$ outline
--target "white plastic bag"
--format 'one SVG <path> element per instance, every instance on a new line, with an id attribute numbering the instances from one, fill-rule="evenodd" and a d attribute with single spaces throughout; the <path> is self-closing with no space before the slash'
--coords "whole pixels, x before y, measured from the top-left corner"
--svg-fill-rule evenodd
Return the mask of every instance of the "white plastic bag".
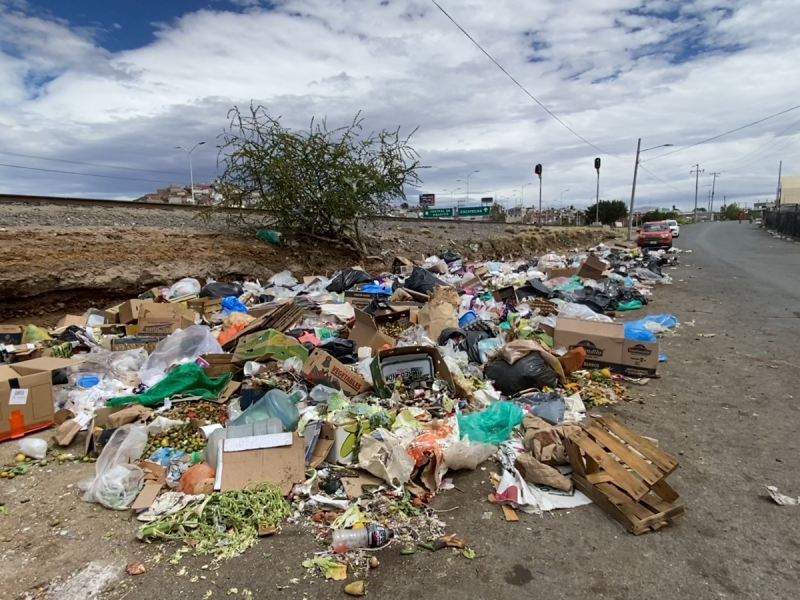
<path id="1" fill-rule="evenodd" d="M 548 270 L 566 268 L 566 264 L 564 260 L 556 254 L 550 253 L 539 258 L 536 268 L 540 271 L 546 273 Z"/>
<path id="2" fill-rule="evenodd" d="M 559 311 L 558 317 L 577 319 L 589 321 L 609 323 L 614 321 L 608 316 L 596 313 L 587 306 L 573 303 L 566 303 Z"/>
<path id="3" fill-rule="evenodd" d="M 189 295 L 199 294 L 202 288 L 202 286 L 198 280 L 191 278 L 184 278 L 172 285 L 167 293 L 167 298 L 170 299 L 182 296 Z"/>
<path id="4" fill-rule="evenodd" d="M 139 459 L 147 444 L 147 431 L 144 426 L 131 424 L 120 427 L 116 430 L 103 450 L 96 464 L 96 477 L 92 480 L 82 482 L 79 487 L 85 491 L 83 501 L 97 503 L 110 509 L 119 510 L 126 510 L 139 494 L 139 485 L 144 474 L 141 468 L 130 462 Z"/>
<path id="5" fill-rule="evenodd" d="M 298 280 L 293 277 L 290 271 L 285 271 L 278 273 L 269 279 L 269 283 L 276 286 L 291 288 L 298 284 Z"/>
<path id="6" fill-rule="evenodd" d="M 220 354 L 224 352 L 218 341 L 208 327 L 204 325 L 193 325 L 184 330 L 178 330 L 160 342 L 139 371 L 139 377 L 144 384 L 151 387 L 165 378 L 169 369 L 173 366 L 193 362 L 200 356 L 204 354 Z"/>
<path id="7" fill-rule="evenodd" d="M 460 470 L 465 469 L 474 470 L 481 464 L 490 458 L 496 453 L 498 448 L 494 445 L 482 443 L 471 443 L 467 435 L 464 438 L 444 448 L 443 451 L 444 460 L 448 468 L 452 470 Z"/>
<path id="8" fill-rule="evenodd" d="M 17 451 L 32 459 L 39 460 L 46 458 L 48 448 L 48 444 L 46 440 L 34 438 L 26 438 L 19 441 L 17 445 Z"/>

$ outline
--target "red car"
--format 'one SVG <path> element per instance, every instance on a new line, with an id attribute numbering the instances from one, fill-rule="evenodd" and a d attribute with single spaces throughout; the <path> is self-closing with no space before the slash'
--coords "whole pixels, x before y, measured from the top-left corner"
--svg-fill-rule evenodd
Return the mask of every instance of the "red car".
<path id="1" fill-rule="evenodd" d="M 672 248 L 673 242 L 673 235 L 667 222 L 663 221 L 661 222 L 655 222 L 645 223 L 639 231 L 637 242 L 638 247 L 643 248 L 664 248 L 668 249 Z"/>

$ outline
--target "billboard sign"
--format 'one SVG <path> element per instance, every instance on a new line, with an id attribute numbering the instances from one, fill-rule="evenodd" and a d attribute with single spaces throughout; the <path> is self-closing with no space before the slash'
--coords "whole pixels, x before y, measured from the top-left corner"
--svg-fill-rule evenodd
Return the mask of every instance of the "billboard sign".
<path id="1" fill-rule="evenodd" d="M 480 199 L 482 203 L 494 203 L 494 198 L 492 197 L 484 197 Z"/>
<path id="2" fill-rule="evenodd" d="M 435 194 L 419 194 L 419 202 L 420 206 L 424 207 L 431 206 L 435 206 Z"/>

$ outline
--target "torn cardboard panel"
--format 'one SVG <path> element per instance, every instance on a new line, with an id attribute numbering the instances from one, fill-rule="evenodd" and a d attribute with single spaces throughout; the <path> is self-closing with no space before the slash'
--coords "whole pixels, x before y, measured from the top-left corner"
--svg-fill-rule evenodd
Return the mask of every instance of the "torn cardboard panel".
<path id="1" fill-rule="evenodd" d="M 138 333 L 139 337 L 156 336 L 166 336 L 180 329 L 185 329 L 195 324 L 196 313 L 178 304 L 150 303 L 144 303 L 139 306 Z"/>
<path id="2" fill-rule="evenodd" d="M 220 446 L 221 460 L 218 465 L 218 477 L 221 491 L 241 490 L 251 484 L 270 482 L 279 486 L 284 496 L 288 495 L 294 485 L 305 481 L 305 455 L 303 438 L 296 434 L 269 434 L 244 438 L 226 439 Z"/>
<path id="3" fill-rule="evenodd" d="M 299 341 L 276 330 L 268 330 L 251 334 L 240 338 L 236 346 L 233 359 L 235 363 L 243 364 L 249 361 L 262 362 L 271 360 L 282 361 L 294 356 L 304 361 L 308 358 L 309 352 Z"/>
<path id="4" fill-rule="evenodd" d="M 349 395 L 357 395 L 370 390 L 372 386 L 353 370 L 339 361 L 323 350 L 318 348 L 313 351 L 303 365 L 301 374 L 311 385 L 323 385 L 340 390 Z"/>
<path id="5" fill-rule="evenodd" d="M 370 347 L 375 353 L 386 347 L 395 347 L 397 340 L 379 330 L 385 323 L 398 323 L 403 327 L 408 327 L 410 323 L 410 310 L 405 310 L 374 316 L 368 314 L 355 308 L 355 323 L 348 337 L 359 347 Z"/>

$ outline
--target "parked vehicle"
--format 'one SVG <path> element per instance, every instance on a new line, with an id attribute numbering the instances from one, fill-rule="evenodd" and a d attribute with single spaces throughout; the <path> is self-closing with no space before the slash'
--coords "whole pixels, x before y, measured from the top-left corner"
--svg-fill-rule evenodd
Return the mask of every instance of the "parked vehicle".
<path id="1" fill-rule="evenodd" d="M 680 226 L 676 220 L 667 220 L 666 222 L 672 234 L 673 238 L 679 237 L 680 233 Z"/>
<path id="2" fill-rule="evenodd" d="M 639 231 L 637 242 L 638 247 L 643 248 L 664 248 L 668 249 L 672 247 L 673 239 L 673 235 L 666 221 L 656 222 L 645 223 Z"/>

